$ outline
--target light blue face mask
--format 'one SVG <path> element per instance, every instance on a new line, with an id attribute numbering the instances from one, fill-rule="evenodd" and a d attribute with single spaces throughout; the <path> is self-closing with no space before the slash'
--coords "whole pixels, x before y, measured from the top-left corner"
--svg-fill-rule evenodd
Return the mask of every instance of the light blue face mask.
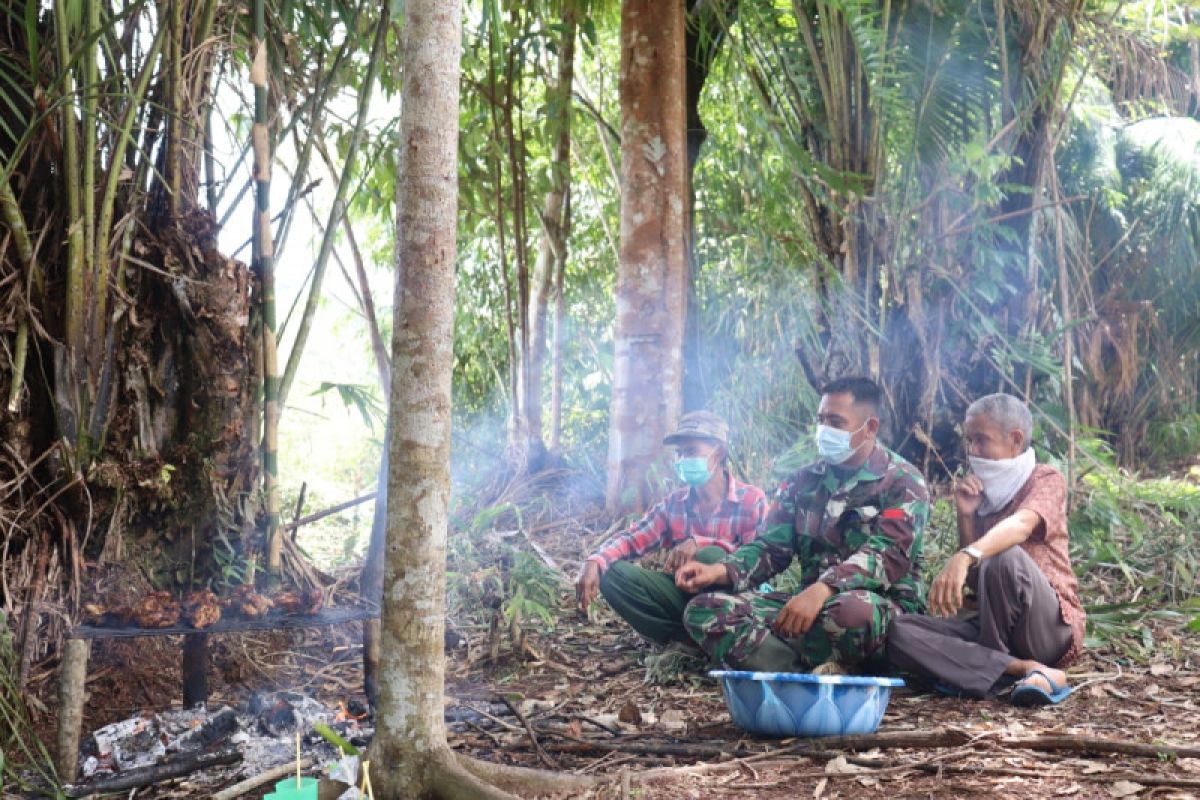
<path id="1" fill-rule="evenodd" d="M 866 421 L 860 428 L 852 432 L 842 430 L 823 425 L 818 425 L 816 431 L 816 444 L 821 457 L 832 464 L 839 465 L 851 458 L 858 448 L 852 447 L 850 443 L 852 436 L 865 428 Z M 859 447 L 866 443 L 862 442 Z"/>
<path id="2" fill-rule="evenodd" d="M 677 459 L 674 464 L 676 473 L 679 479 L 690 486 L 697 487 L 702 486 L 708 482 L 712 476 L 707 457 L 688 457 Z"/>

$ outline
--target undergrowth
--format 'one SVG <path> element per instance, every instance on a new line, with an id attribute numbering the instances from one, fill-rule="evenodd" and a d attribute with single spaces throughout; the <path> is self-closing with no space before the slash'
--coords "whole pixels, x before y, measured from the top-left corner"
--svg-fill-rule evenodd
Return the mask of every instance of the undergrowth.
<path id="1" fill-rule="evenodd" d="M 7 616 L 0 610 L 0 723 L 0 787 L 0 793 L 15 792 L 37 792 L 39 796 L 66 797 L 55 790 L 47 796 L 47 787 L 57 787 L 58 783 L 51 756 L 37 735 L 25 704 L 17 678 L 17 659 Z"/>

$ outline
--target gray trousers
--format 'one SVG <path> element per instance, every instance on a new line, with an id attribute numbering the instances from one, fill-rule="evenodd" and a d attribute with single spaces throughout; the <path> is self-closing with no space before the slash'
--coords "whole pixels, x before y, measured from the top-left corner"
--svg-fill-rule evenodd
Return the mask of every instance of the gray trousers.
<path id="1" fill-rule="evenodd" d="M 979 616 L 967 620 L 910 614 L 897 617 L 888 629 L 886 649 L 888 660 L 895 668 L 948 686 L 974 697 L 987 697 L 995 691 L 997 682 L 1013 659 L 1030 659 L 1053 666 L 1072 644 L 1073 630 L 1062 619 L 1057 595 L 1034 561 L 1017 545 L 969 570 L 967 582 L 975 591 L 979 603 Z"/>

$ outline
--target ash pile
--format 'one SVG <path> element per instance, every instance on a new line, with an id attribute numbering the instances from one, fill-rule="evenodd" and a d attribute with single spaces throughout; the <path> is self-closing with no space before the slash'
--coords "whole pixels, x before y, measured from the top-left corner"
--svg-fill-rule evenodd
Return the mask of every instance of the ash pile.
<path id="1" fill-rule="evenodd" d="M 354 698 L 331 708 L 306 695 L 285 691 L 252 694 L 245 703 L 211 710 L 200 704 L 194 708 L 142 713 L 97 729 L 81 744 L 80 782 L 70 794 L 76 796 L 115 782 L 145 786 L 191 773 L 185 782 L 200 796 L 210 796 L 215 790 L 296 761 L 296 732 L 300 733 L 301 757 L 311 761 L 316 773 L 337 779 L 350 765 L 344 763 L 345 751 L 364 748 L 375 731 L 366 707 Z"/>

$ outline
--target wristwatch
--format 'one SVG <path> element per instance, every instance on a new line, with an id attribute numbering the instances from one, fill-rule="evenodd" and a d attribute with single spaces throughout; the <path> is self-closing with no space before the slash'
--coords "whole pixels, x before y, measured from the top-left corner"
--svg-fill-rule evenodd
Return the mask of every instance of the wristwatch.
<path id="1" fill-rule="evenodd" d="M 978 565 L 981 561 L 983 557 L 982 551 L 978 548 L 973 545 L 961 548 L 959 552 L 965 553 L 971 560 L 973 566 Z"/>

